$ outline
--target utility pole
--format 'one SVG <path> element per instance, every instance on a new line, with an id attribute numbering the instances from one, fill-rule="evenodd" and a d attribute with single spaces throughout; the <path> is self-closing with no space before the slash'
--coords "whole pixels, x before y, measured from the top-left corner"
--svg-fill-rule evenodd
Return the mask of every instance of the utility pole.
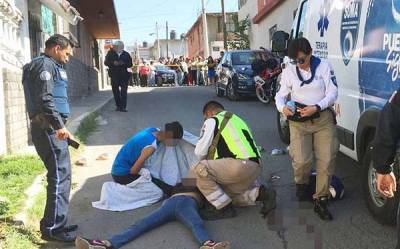
<path id="1" fill-rule="evenodd" d="M 158 57 L 157 59 L 159 60 L 161 56 L 160 53 L 160 44 L 159 35 L 158 28 L 158 24 L 156 21 L 156 35 L 157 43 Z"/>
<path id="2" fill-rule="evenodd" d="M 223 23 L 223 31 L 224 47 L 225 51 L 228 50 L 227 37 L 226 21 L 226 17 L 224 4 L 224 0 L 221 0 L 222 15 Z"/>
<path id="3" fill-rule="evenodd" d="M 207 18 L 205 8 L 204 0 L 201 0 L 202 8 L 202 14 L 203 30 L 204 48 L 203 53 L 205 58 L 208 58 L 209 54 L 209 42 L 208 35 Z"/>
<path id="4" fill-rule="evenodd" d="M 166 50 L 167 56 L 166 56 L 168 59 L 169 55 L 169 44 L 168 29 L 168 21 L 166 21 Z"/>

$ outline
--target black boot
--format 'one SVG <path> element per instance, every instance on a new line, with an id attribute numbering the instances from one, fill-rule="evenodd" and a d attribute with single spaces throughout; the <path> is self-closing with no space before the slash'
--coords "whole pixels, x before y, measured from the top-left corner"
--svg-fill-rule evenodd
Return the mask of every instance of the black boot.
<path id="1" fill-rule="evenodd" d="M 318 214 L 318 215 L 322 220 L 326 220 L 329 221 L 333 220 L 332 214 L 330 212 L 327 207 L 328 205 L 328 198 L 326 197 L 320 197 L 314 201 L 314 212 Z"/>
<path id="2" fill-rule="evenodd" d="M 263 218 L 267 218 L 266 217 L 270 211 L 276 208 L 276 191 L 272 189 L 268 189 L 263 185 L 261 185 L 259 189 L 259 194 L 256 200 L 262 202 L 262 207 L 260 212 L 263 216 Z"/>
<path id="3" fill-rule="evenodd" d="M 71 243 L 75 241 L 76 237 L 76 236 L 67 232 L 63 231 L 60 232 L 52 235 L 42 235 L 41 239 L 48 241 L 54 241 L 67 243 Z"/>
<path id="4" fill-rule="evenodd" d="M 215 206 L 209 205 L 205 205 L 207 206 L 203 209 L 199 210 L 200 215 L 202 219 L 207 220 L 215 220 L 231 218 L 235 217 L 237 215 L 236 212 L 235 208 L 233 206 L 231 202 L 230 204 L 219 210 L 214 207 Z"/>
<path id="5" fill-rule="evenodd" d="M 310 200 L 310 199 L 307 195 L 307 189 L 308 185 L 304 184 L 296 184 L 296 196 L 298 199 L 298 201 L 302 202 Z"/>

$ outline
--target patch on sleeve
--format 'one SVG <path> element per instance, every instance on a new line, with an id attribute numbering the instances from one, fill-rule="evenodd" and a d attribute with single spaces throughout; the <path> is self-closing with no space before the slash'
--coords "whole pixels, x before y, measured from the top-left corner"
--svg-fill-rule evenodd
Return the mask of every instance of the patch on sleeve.
<path id="1" fill-rule="evenodd" d="M 44 81 L 47 81 L 51 79 L 51 74 L 47 71 L 42 71 L 40 74 L 40 79 Z"/>
<path id="2" fill-rule="evenodd" d="M 333 84 L 337 87 L 338 85 L 337 86 L 337 81 L 336 76 L 331 76 L 331 80 Z"/>
<path id="3" fill-rule="evenodd" d="M 204 124 L 201 130 L 200 137 L 201 138 L 202 138 L 205 132 L 206 124 Z"/>

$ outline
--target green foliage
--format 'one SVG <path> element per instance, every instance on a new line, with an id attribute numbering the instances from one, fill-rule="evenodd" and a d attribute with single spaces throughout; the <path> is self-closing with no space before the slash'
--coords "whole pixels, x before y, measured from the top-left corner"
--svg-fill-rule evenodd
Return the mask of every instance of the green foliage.
<path id="1" fill-rule="evenodd" d="M 41 242 L 39 233 L 30 228 L 12 226 L 12 225 L 4 223 L 0 223 L 0 248 L 25 249 L 37 249 L 42 242 Z"/>
<path id="2" fill-rule="evenodd" d="M 85 143 L 90 135 L 96 130 L 97 126 L 96 117 L 97 119 L 98 114 L 96 113 L 92 113 L 86 117 L 81 123 L 75 135 L 75 137 L 79 139 L 81 142 Z"/>
<path id="3" fill-rule="evenodd" d="M 249 27 L 250 29 L 251 24 L 249 16 L 248 16 L 244 19 L 240 21 L 238 20 L 238 16 L 234 16 L 233 20 L 235 25 L 234 39 L 228 41 L 228 44 L 229 48 L 234 50 L 249 49 L 250 47 L 250 41 L 248 33 Z"/>
<path id="4" fill-rule="evenodd" d="M 4 157 L 0 157 L 0 196 L 6 198 L 7 202 L 2 204 L 0 215 L 1 219 L 9 218 L 18 212 L 26 196 L 25 197 L 24 190 L 30 186 L 37 175 L 44 172 L 45 168 L 39 158 L 35 156 L 6 156 Z"/>
<path id="5" fill-rule="evenodd" d="M 35 228 L 39 225 L 40 220 L 43 215 L 45 207 L 46 200 L 47 198 L 46 187 L 43 183 L 40 191 L 35 198 L 33 205 L 27 210 L 28 224 Z"/>

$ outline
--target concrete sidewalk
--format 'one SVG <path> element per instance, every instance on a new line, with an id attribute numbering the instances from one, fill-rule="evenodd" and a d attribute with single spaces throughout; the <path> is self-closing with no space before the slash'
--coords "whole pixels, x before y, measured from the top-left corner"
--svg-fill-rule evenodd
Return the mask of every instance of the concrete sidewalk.
<path id="1" fill-rule="evenodd" d="M 89 96 L 79 98 L 71 101 L 70 106 L 71 115 L 67 124 L 67 128 L 73 135 L 77 130 L 82 121 L 89 115 L 94 112 L 98 112 L 102 110 L 102 109 L 107 103 L 113 99 L 111 87 L 104 90 L 102 90 Z M 31 144 L 24 149 L 15 154 L 28 155 L 38 155 L 33 145 Z"/>
<path id="2" fill-rule="evenodd" d="M 72 133 L 76 132 L 81 122 L 89 115 L 94 112 L 100 111 L 107 103 L 113 99 L 113 95 L 110 87 L 109 89 L 102 90 L 91 95 L 86 97 L 82 97 L 78 99 L 71 101 L 70 106 L 70 110 L 71 114 L 67 126 L 68 130 Z"/>

